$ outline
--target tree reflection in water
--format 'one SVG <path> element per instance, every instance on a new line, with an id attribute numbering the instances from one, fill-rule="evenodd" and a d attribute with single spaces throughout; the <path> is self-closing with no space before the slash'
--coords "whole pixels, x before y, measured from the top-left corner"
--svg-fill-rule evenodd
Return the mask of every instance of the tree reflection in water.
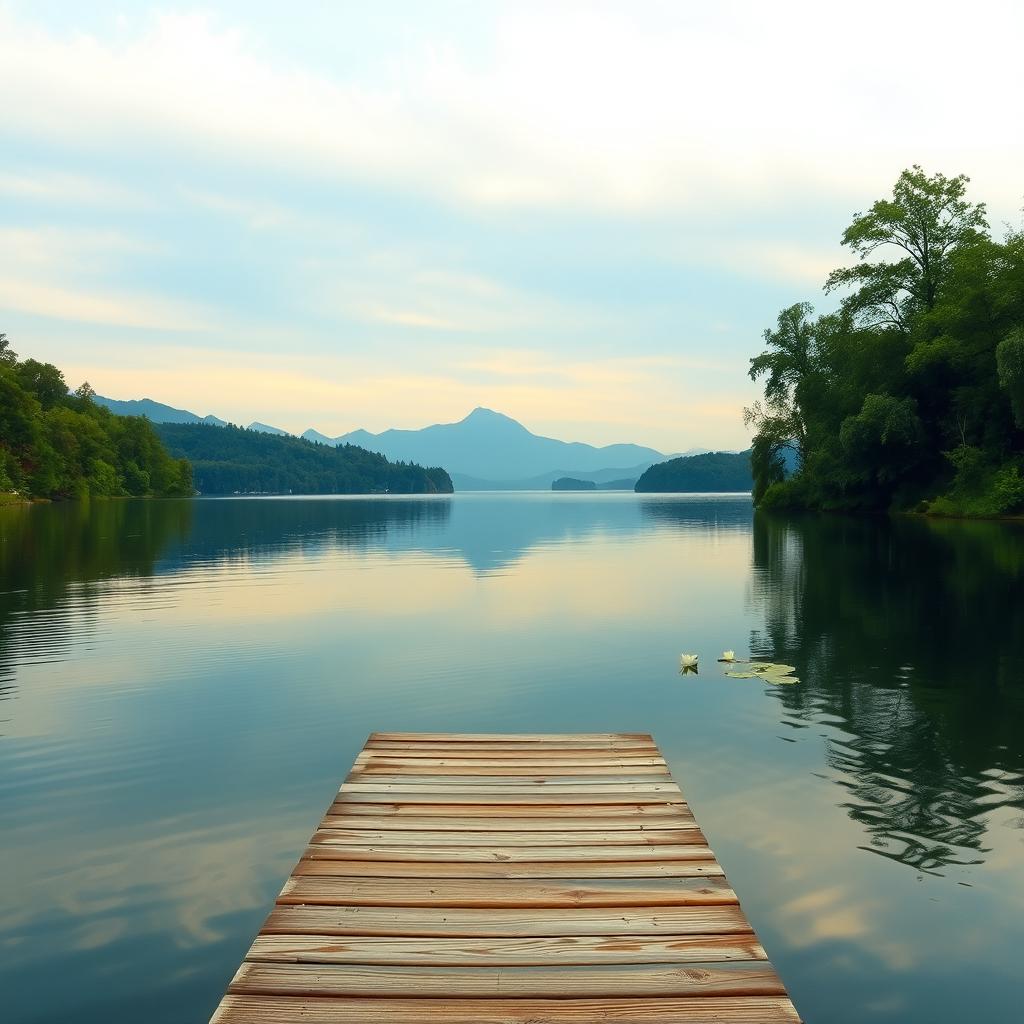
<path id="1" fill-rule="evenodd" d="M 782 520 L 758 513 L 754 521 L 752 595 L 765 627 L 751 636 L 751 651 L 795 664 L 802 685 L 771 690 L 785 709 L 785 722 L 794 729 L 828 726 L 827 760 L 836 782 L 848 791 L 844 806 L 869 834 L 867 849 L 926 872 L 940 873 L 945 866 L 984 861 L 990 815 L 1004 808 L 1024 809 L 1024 678 L 1021 643 L 1024 632 L 1024 531 L 1016 524 L 818 517 Z"/>
<path id="2" fill-rule="evenodd" d="M 14 696 L 15 662 L 59 659 L 83 636 L 91 632 L 104 595 L 120 581 L 129 581 L 142 594 L 156 577 L 179 570 L 251 559 L 269 559 L 286 552 L 359 549 L 408 539 L 427 528 L 445 524 L 451 511 L 448 500 L 278 501 L 198 501 L 186 499 L 100 500 L 4 508 L 0 523 L 0 700 Z"/>

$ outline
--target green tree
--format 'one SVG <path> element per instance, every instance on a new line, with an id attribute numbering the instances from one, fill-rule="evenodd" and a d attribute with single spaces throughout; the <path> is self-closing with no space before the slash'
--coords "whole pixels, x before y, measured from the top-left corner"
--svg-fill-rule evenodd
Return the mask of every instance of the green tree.
<path id="1" fill-rule="evenodd" d="M 993 515 L 1016 508 L 1024 456 L 1024 233 L 1010 231 L 1002 242 L 988 235 L 984 205 L 966 197 L 967 177 L 928 176 L 917 165 L 901 174 L 890 196 L 853 218 L 842 239 L 858 258 L 858 265 L 829 274 L 825 290 L 849 289 L 836 311 L 813 320 L 811 307 L 802 302 L 781 311 L 776 328 L 764 332 L 765 350 L 751 360 L 750 377 L 764 380 L 764 400 L 744 412 L 753 429 L 752 456 L 755 500 L 766 506 L 877 510 L 919 507 L 943 514 Z M 795 474 L 784 480 L 782 456 L 789 446 L 801 455 Z"/>
<path id="2" fill-rule="evenodd" d="M 766 405 L 759 401 L 744 410 L 744 419 L 746 426 L 755 428 L 751 452 L 751 469 L 753 480 L 752 496 L 755 504 L 759 504 L 770 488 L 785 479 L 785 462 L 782 452 L 787 448 L 798 452 L 799 448 L 793 437 L 803 428 L 792 405 L 786 401 Z"/>
<path id="3" fill-rule="evenodd" d="M 813 308 L 809 303 L 800 302 L 779 312 L 775 330 L 767 329 L 762 333 L 767 349 L 751 360 L 749 374 L 753 381 L 765 376 L 765 404 L 758 402 L 743 411 L 746 425 L 754 427 L 755 434 L 751 456 L 754 501 L 760 501 L 771 485 L 783 481 L 785 473 L 782 451 L 787 448 L 795 451 L 802 466 L 808 455 L 808 435 L 804 412 L 817 368 Z"/>
<path id="4" fill-rule="evenodd" d="M 1017 427 L 1024 428 L 1024 327 L 1014 329 L 998 346 L 996 352 L 999 384 L 1009 395 Z"/>
<path id="5" fill-rule="evenodd" d="M 17 365 L 18 376 L 23 388 L 35 395 L 45 410 L 66 400 L 68 396 L 68 389 L 66 381 L 60 370 L 51 364 L 42 363 L 30 358 Z"/>
<path id="6" fill-rule="evenodd" d="M 29 450 L 39 437 L 41 408 L 39 402 L 22 388 L 14 369 L 0 363 L 0 444 L 14 455 L 27 458 Z"/>
<path id="7" fill-rule="evenodd" d="M 17 355 L 9 346 L 9 342 L 6 333 L 0 332 L 0 364 L 11 366 L 15 365 L 17 361 Z"/>
<path id="8" fill-rule="evenodd" d="M 890 199 L 876 201 L 867 213 L 857 213 L 841 239 L 860 259 L 856 267 L 833 270 L 826 281 L 826 292 L 851 286 L 858 289 L 844 301 L 860 325 L 872 328 L 885 327 L 907 332 L 917 312 L 933 310 L 954 250 L 979 238 L 987 229 L 984 204 L 974 204 L 965 198 L 969 178 L 963 175 L 950 178 L 938 173 L 928 177 L 918 164 L 900 174 Z M 879 250 L 890 246 L 903 254 L 894 262 L 868 260 Z"/>
<path id="9" fill-rule="evenodd" d="M 781 418 L 787 420 L 793 433 L 789 440 L 793 441 L 802 461 L 807 453 L 807 434 L 803 416 L 803 405 L 815 368 L 813 307 L 809 303 L 800 302 L 779 312 L 776 330 L 764 330 L 763 337 L 768 349 L 752 359 L 749 374 L 753 380 L 766 376 L 765 397 L 770 407 L 779 411 Z"/>
<path id="10" fill-rule="evenodd" d="M 31 359 L 19 362 L 4 335 L 0 335 L 0 489 L 24 491 L 32 496 L 52 498 L 133 495 L 191 495 L 191 466 L 185 459 L 171 459 L 148 420 L 136 417 L 117 417 L 92 401 L 94 391 L 85 383 L 70 396 L 62 373 L 54 366 Z"/>
<path id="11" fill-rule="evenodd" d="M 846 470 L 850 481 L 861 485 L 875 505 L 887 505 L 895 485 L 913 468 L 924 433 L 913 399 L 907 398 L 898 399 L 886 394 L 870 394 L 865 397 L 859 413 L 844 420 L 840 432 L 840 441 L 845 457 Z"/>

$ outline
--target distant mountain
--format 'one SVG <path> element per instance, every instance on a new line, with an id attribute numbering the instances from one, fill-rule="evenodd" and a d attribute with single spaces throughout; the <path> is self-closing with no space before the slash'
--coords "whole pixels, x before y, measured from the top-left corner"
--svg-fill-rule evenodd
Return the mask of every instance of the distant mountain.
<path id="1" fill-rule="evenodd" d="M 277 427 L 265 424 L 258 421 L 253 421 L 245 428 L 251 431 L 284 437 L 293 436 L 290 432 Z"/>
<path id="2" fill-rule="evenodd" d="M 246 493 L 273 494 L 366 494 L 379 493 L 426 494 L 451 493 L 453 489 L 449 475 L 441 468 L 425 468 L 418 465 L 395 465 L 382 456 L 354 446 L 324 447 L 299 438 L 231 426 L 221 427 L 203 424 L 163 423 L 154 428 L 167 448 L 176 457 L 191 461 L 195 486 L 201 493 L 210 495 Z"/>
<path id="3" fill-rule="evenodd" d="M 337 442 L 334 438 L 331 438 L 317 430 L 310 428 L 300 435 L 302 439 L 315 443 L 323 444 L 331 446 L 336 446 Z"/>
<path id="4" fill-rule="evenodd" d="M 394 461 L 412 461 L 443 465 L 458 477 L 469 477 L 492 483 L 529 480 L 543 475 L 554 474 L 539 485 L 547 488 L 556 476 L 569 475 L 563 467 L 572 467 L 572 475 L 605 470 L 611 467 L 644 467 L 664 459 L 665 455 L 653 449 L 633 444 L 616 444 L 600 447 L 578 442 L 566 442 L 534 434 L 513 418 L 485 408 L 477 408 L 460 422 L 434 425 L 418 430 L 388 430 L 376 434 L 361 429 L 329 440 L 334 443 L 351 443 L 379 452 Z M 615 475 L 624 476 L 627 472 L 619 468 Z"/>
<path id="5" fill-rule="evenodd" d="M 459 422 L 432 425 L 418 430 L 391 429 L 375 434 L 362 428 L 333 438 L 312 427 L 301 435 L 304 440 L 325 446 L 354 445 L 383 455 L 392 462 L 408 462 L 421 465 L 444 466 L 459 490 L 549 489 L 554 480 L 568 476 L 605 487 L 613 480 L 619 489 L 626 481 L 639 478 L 650 466 L 675 457 L 635 443 L 595 446 L 578 442 L 567 442 L 535 434 L 516 420 L 480 406 Z M 151 401 L 120 401 L 98 397 L 98 401 L 120 415 L 146 415 L 155 423 L 208 423 L 224 426 L 225 421 L 213 416 L 203 417 Z M 249 424 L 247 430 L 282 437 L 292 436 L 289 431 L 258 421 Z M 706 448 L 690 448 L 683 456 L 707 452 Z"/>
<path id="6" fill-rule="evenodd" d="M 750 450 L 738 453 L 716 452 L 672 459 L 652 466 L 644 472 L 636 483 L 635 490 L 640 493 L 683 493 L 746 492 L 752 489 Z"/>
<path id="7" fill-rule="evenodd" d="M 116 415 L 125 416 L 145 416 L 154 423 L 204 423 L 217 426 L 225 426 L 227 422 L 211 415 L 202 417 L 192 412 L 175 408 L 146 398 L 141 400 L 115 400 L 98 395 L 94 397 L 94 402 L 107 408 Z"/>

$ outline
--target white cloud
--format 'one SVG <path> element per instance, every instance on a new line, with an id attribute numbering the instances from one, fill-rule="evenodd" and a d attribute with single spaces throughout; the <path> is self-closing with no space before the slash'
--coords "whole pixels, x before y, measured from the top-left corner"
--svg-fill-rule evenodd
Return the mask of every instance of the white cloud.
<path id="1" fill-rule="evenodd" d="M 80 229 L 49 226 L 33 227 L 0 227 L 0 268 L 5 264 L 13 268 L 27 267 L 71 270 L 84 264 L 92 268 L 107 269 L 142 253 L 151 252 L 159 247 L 154 242 L 129 235 L 115 229 Z"/>
<path id="2" fill-rule="evenodd" d="M 691 259 L 714 263 L 727 271 L 745 273 L 756 278 L 782 281 L 812 289 L 816 293 L 821 289 L 828 274 L 834 268 L 848 263 L 851 257 L 838 246 L 823 248 L 819 245 L 777 241 L 766 241 L 740 238 L 730 240 L 708 239 L 698 248 L 691 248 Z"/>
<path id="3" fill-rule="evenodd" d="M 362 251 L 360 260 L 309 261 L 297 287 L 307 293 L 308 304 L 330 315 L 367 323 L 389 324 L 406 328 L 490 335 L 499 332 L 555 332 L 568 327 L 576 329 L 601 323 L 601 314 L 581 301 L 571 304 L 551 295 L 519 289 L 483 275 L 428 267 L 429 255 L 415 250 L 394 246 L 384 250 Z"/>
<path id="4" fill-rule="evenodd" d="M 388 323 L 392 323 L 404 326 L 417 327 L 439 330 L 459 330 L 460 326 L 456 322 L 426 313 L 410 311 L 394 310 L 372 310 L 369 315 L 371 319 L 376 319 Z"/>
<path id="5" fill-rule="evenodd" d="M 983 0 L 972 8 L 972 21 L 990 26 L 983 49 L 963 43 L 961 9 L 933 3 L 924 19 L 917 8 L 867 0 L 853 18 L 817 4 L 726 4 L 700 11 L 690 5 L 522 4 L 500 7 L 486 60 L 478 60 L 472 42 L 424 24 L 414 46 L 365 62 L 361 72 L 314 73 L 273 57 L 265 42 L 203 15 L 160 15 L 143 33 L 111 42 L 84 35 L 60 37 L 3 17 L 0 27 L 0 90 L 17 100 L 4 109 L 5 129 L 75 144 L 159 142 L 180 156 L 196 155 L 298 169 L 304 174 L 353 176 L 485 205 L 550 203 L 635 209 L 674 207 L 698 212 L 761 203 L 768 197 L 814 190 L 871 197 L 887 186 L 899 168 L 915 160 L 950 171 L 973 170 L 992 201 L 1012 209 L 1022 191 L 1018 173 L 1024 152 L 1007 105 L 1024 84 L 1016 43 L 1024 34 L 1024 14 L 1015 6 Z M 937 53 L 957 53 L 957 73 L 921 75 L 918 70 Z M 350 13 L 338 30 L 359 32 L 358 17 Z M 890 60 L 891 52 L 922 58 Z"/>
<path id="6" fill-rule="evenodd" d="M 216 14 L 132 15 L 111 31 L 74 31 L 77 8 L 66 4 L 61 28 L 13 14 L 0 0 L 0 141 L 0 307 L 19 351 L 56 360 L 119 397 L 143 395 L 247 421 L 259 417 L 293 429 L 406 426 L 459 417 L 477 403 L 495 406 L 550 434 L 596 441 L 635 439 L 665 449 L 703 442 L 736 448 L 745 442 L 740 410 L 753 394 L 745 363 L 778 305 L 812 295 L 843 255 L 832 245 L 848 213 L 886 192 L 899 169 L 916 160 L 932 168 L 975 175 L 974 195 L 991 201 L 994 222 L 1019 218 L 1024 139 L 1011 129 L 1024 78 L 1017 52 L 1024 14 L 1014 5 L 978 0 L 970 18 L 985 29 L 985 48 L 964 43 L 960 8 L 865 1 L 855 14 L 811 3 L 540 2 L 464 6 L 457 21 L 411 4 L 398 32 L 381 32 L 372 5 L 325 7 L 316 14 L 326 42 L 278 39 L 255 4 L 241 25 Z M 956 74 L 920 73 L 938 54 L 956 54 Z M 106 365 L 85 338 L 120 339 Z M 149 348 L 169 330 L 190 333 L 179 346 Z M 272 367 L 258 361 L 285 339 L 288 349 Z M 671 347 L 683 360 L 646 364 Z"/>
<path id="7" fill-rule="evenodd" d="M 68 173 L 45 171 L 31 174 L 0 172 L 0 195 L 22 200 L 78 205 L 114 206 L 120 209 L 144 207 L 149 203 L 144 196 L 130 189 L 101 180 Z"/>
<path id="8" fill-rule="evenodd" d="M 291 210 L 275 202 L 266 200 L 262 201 L 192 189 L 181 189 L 181 196 L 187 203 L 239 221 L 251 230 L 262 231 L 292 229 L 297 228 L 303 231 L 315 231 L 316 225 L 311 221 L 301 218 Z"/>
<path id="9" fill-rule="evenodd" d="M 0 308 L 9 313 L 15 311 L 49 319 L 173 331 L 196 331 L 210 325 L 210 314 L 189 302 L 173 300 L 161 295 L 109 285 L 107 278 L 125 263 L 158 249 L 157 245 L 112 229 L 66 229 L 46 227 L 42 228 L 0 228 Z"/>
<path id="10" fill-rule="evenodd" d="M 146 296 L 112 292 L 99 292 L 4 275 L 0 279 L 0 308 L 52 319 L 122 327 L 145 328 L 169 331 L 194 331 L 203 329 L 208 325 L 191 312 L 158 296 Z"/>

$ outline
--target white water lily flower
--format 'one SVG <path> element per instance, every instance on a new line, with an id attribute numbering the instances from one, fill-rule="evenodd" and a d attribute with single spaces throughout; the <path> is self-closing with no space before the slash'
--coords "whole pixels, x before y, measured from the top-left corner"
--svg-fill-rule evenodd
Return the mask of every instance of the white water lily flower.
<path id="1" fill-rule="evenodd" d="M 684 654 L 686 653 L 680 655 L 680 664 L 682 669 L 693 668 L 697 668 L 699 657 L 695 654 Z"/>
<path id="2" fill-rule="evenodd" d="M 732 650 L 727 650 L 722 653 L 718 661 L 725 662 L 733 662 L 736 660 L 735 656 L 735 652 Z"/>

